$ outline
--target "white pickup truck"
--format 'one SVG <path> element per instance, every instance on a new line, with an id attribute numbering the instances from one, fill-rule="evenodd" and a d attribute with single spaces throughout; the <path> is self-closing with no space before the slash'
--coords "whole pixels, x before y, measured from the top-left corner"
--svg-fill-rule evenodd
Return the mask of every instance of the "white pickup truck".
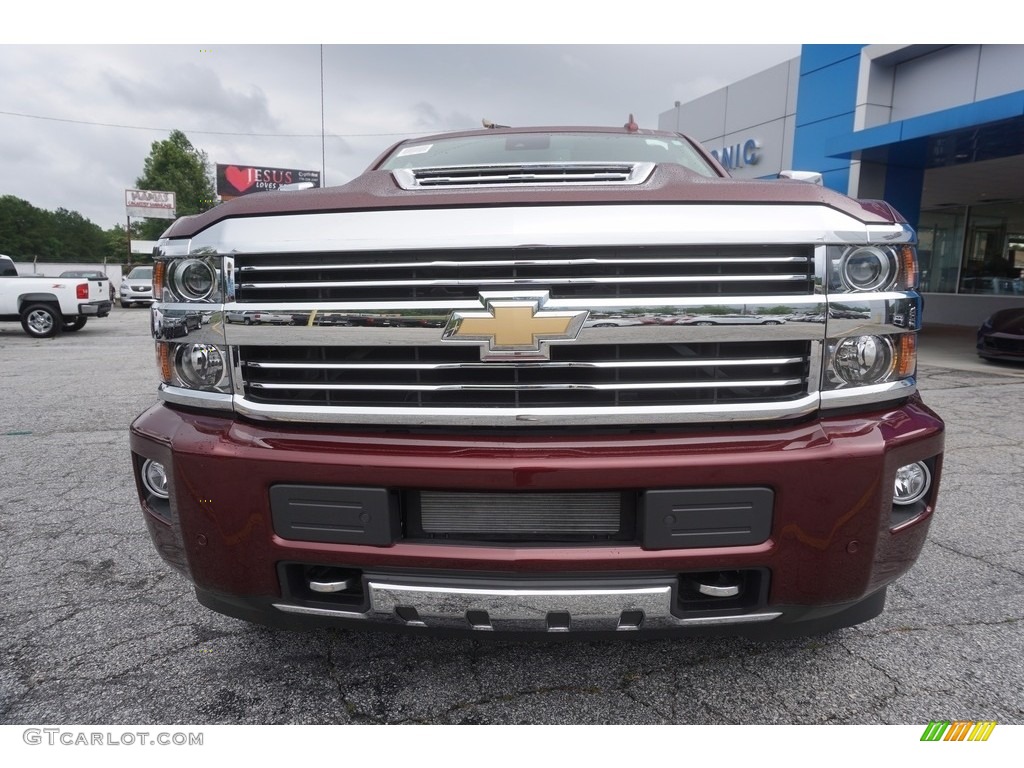
<path id="1" fill-rule="evenodd" d="M 82 328 L 90 317 L 106 317 L 113 307 L 109 297 L 109 281 L 104 278 L 59 278 L 40 276 L 19 276 L 12 259 L 0 254 L 0 321 L 20 321 L 25 332 L 33 338 L 46 338 L 54 336 L 62 331 L 76 331 Z"/>

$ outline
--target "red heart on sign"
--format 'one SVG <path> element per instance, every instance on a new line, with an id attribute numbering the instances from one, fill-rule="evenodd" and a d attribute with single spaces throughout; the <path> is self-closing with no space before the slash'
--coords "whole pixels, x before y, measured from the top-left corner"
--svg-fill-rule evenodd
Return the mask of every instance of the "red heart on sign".
<path id="1" fill-rule="evenodd" d="M 228 166 L 225 170 L 225 177 L 228 182 L 239 191 L 243 192 L 254 184 L 255 180 L 250 177 L 249 173 L 234 166 Z"/>

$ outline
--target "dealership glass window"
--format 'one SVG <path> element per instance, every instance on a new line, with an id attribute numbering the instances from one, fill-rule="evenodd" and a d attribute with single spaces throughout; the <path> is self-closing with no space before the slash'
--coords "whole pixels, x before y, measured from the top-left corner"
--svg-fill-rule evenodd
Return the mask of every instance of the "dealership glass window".
<path id="1" fill-rule="evenodd" d="M 968 218 L 959 286 L 959 293 L 1014 295 L 1024 293 L 1024 214 L 1024 203 L 1000 203 L 995 204 L 972 206 Z"/>
<path id="2" fill-rule="evenodd" d="M 922 292 L 955 293 L 957 288 L 963 247 L 966 207 L 952 210 L 922 211 L 920 216 L 918 229 L 921 278 L 920 284 Z"/>
<path id="3" fill-rule="evenodd" d="M 921 211 L 918 228 L 921 277 L 921 292 L 1004 295 L 1024 295 L 1024 203 L 1013 202 Z"/>

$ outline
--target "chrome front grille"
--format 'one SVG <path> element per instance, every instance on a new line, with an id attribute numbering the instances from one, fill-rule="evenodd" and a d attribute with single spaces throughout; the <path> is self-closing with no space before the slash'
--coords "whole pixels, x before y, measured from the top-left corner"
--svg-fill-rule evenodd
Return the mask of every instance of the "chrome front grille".
<path id="1" fill-rule="evenodd" d="M 482 290 L 548 290 L 552 299 L 632 300 L 672 296 L 711 298 L 719 296 L 797 296 L 814 294 L 814 258 L 811 246 L 767 245 L 761 246 L 647 246 L 578 248 L 519 248 L 502 251 L 486 249 L 326 253 L 320 254 L 240 254 L 235 257 L 236 300 L 240 303 L 297 302 L 387 302 L 476 300 Z"/>
<path id="2" fill-rule="evenodd" d="M 795 401 L 809 393 L 811 342 L 797 341 L 725 342 L 629 344 L 575 344 L 552 347 L 550 361 L 481 361 L 478 348 L 461 346 L 240 346 L 239 359 L 246 400 L 262 405 L 311 406 L 330 409 L 361 408 L 618 408 L 636 406 L 738 406 Z"/>
<path id="3" fill-rule="evenodd" d="M 229 217 L 185 240 L 161 241 L 157 259 L 200 258 L 222 261 L 223 296 L 182 339 L 228 348 L 231 368 L 214 393 L 172 383 L 161 385 L 161 397 L 170 403 L 229 411 L 250 420 L 406 428 L 651 428 L 679 424 L 768 423 L 811 417 L 824 406 L 902 396 L 913 389 L 913 379 L 867 392 L 855 386 L 836 391 L 828 362 L 833 338 L 901 334 L 915 307 L 900 291 L 847 296 L 828 302 L 829 249 L 841 243 L 904 242 L 910 235 L 902 225 L 868 227 L 838 209 L 818 204 L 716 203 L 606 194 L 541 195 L 532 203 L 487 204 L 498 197 L 452 193 L 466 204 L 428 206 L 415 195 L 400 193 L 393 208 L 283 212 L 278 215 Z M 192 304 L 158 306 L 163 314 L 195 311 Z"/>
<path id="4" fill-rule="evenodd" d="M 230 302 L 225 311 L 226 341 L 234 348 L 235 410 L 252 418 L 424 426 L 581 426 L 746 421 L 801 417 L 817 408 L 822 325 L 786 319 L 812 317 L 824 311 L 816 285 L 816 250 L 812 244 L 751 244 L 452 247 L 233 253 L 230 264 Z M 509 331 L 511 311 L 498 320 L 498 307 L 504 300 L 521 312 L 532 305 L 537 328 L 553 335 L 533 348 Z M 541 320 L 554 316 L 576 318 L 580 324 L 551 332 Z M 477 330 L 461 332 L 469 317 Z"/>

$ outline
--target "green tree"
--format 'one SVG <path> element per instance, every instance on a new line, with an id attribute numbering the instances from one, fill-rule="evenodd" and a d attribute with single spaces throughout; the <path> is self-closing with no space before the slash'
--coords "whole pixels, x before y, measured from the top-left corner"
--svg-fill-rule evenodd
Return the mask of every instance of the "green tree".
<path id="1" fill-rule="evenodd" d="M 106 242 L 102 229 L 75 211 L 59 208 L 53 212 L 37 208 L 26 201 L 11 195 L 0 196 L 0 252 L 21 260 L 29 261 L 37 257 L 40 261 L 61 262 L 100 262 L 106 254 Z"/>
<path id="2" fill-rule="evenodd" d="M 178 216 L 198 214 L 214 206 L 215 200 L 214 182 L 207 153 L 194 147 L 183 132 L 174 129 L 166 140 L 153 142 L 149 156 L 145 159 L 143 173 L 136 181 L 137 189 L 171 191 L 176 194 L 176 207 Z M 142 228 L 142 239 L 157 239 L 170 222 L 159 219 L 147 219 Z"/>
<path id="3" fill-rule="evenodd" d="M 109 262 L 129 263 L 135 259 L 129 255 L 129 236 L 124 225 L 114 225 L 112 228 L 103 232 L 104 240 L 104 254 Z M 135 240 L 146 239 L 143 235 L 144 222 L 139 221 L 132 221 L 130 237 Z"/>
<path id="4" fill-rule="evenodd" d="M 35 207 L 28 202 L 12 195 L 5 195 L 0 198 L 0 253 L 9 255 L 18 260 L 30 260 L 35 256 L 40 256 L 39 243 L 50 236 L 47 212 Z"/>
<path id="5" fill-rule="evenodd" d="M 102 260 L 106 244 L 102 229 L 76 211 L 58 208 L 52 215 L 52 226 L 57 242 L 57 252 L 51 255 L 51 260 L 67 262 L 89 262 Z"/>

